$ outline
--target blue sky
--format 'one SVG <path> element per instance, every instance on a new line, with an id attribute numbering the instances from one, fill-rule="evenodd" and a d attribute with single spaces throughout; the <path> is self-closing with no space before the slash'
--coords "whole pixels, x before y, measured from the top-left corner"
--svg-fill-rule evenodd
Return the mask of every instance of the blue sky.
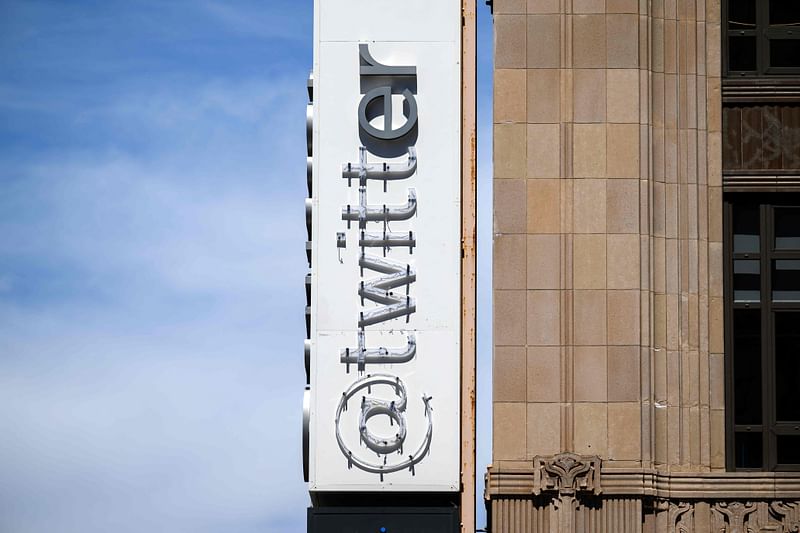
<path id="1" fill-rule="evenodd" d="M 312 2 L 291 0 L 249 1 L 1 1 L 0 6 L 0 436 L 0 531 L 15 533 L 169 532 L 284 533 L 303 530 L 308 499 L 300 464 L 300 429 L 303 374 L 304 303 L 305 83 L 312 57 Z M 479 480 L 489 458 L 491 202 L 491 30 L 488 9 L 480 2 L 480 140 L 479 389 L 480 435 Z"/>

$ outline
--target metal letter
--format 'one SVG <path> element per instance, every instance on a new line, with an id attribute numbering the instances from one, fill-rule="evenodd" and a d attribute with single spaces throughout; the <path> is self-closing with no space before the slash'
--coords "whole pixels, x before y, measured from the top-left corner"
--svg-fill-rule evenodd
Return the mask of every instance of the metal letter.
<path id="1" fill-rule="evenodd" d="M 417 105 L 415 97 L 407 88 L 403 90 L 402 95 L 404 99 L 403 112 L 407 120 L 399 129 L 393 129 L 392 118 L 393 118 L 392 89 L 388 86 L 382 86 L 369 91 L 363 96 L 359 105 L 358 113 L 359 125 L 367 134 L 376 139 L 385 141 L 400 139 L 409 133 L 417 123 Z M 370 124 L 370 120 L 383 114 L 383 130 L 376 128 Z M 382 101 L 382 111 L 376 102 Z"/>

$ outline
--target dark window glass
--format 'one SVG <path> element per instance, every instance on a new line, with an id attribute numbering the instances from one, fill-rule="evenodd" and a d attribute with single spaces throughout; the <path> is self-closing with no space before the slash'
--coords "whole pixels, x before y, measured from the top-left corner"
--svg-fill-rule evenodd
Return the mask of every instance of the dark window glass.
<path id="1" fill-rule="evenodd" d="M 800 26 L 800 2 L 797 0 L 769 0 L 769 25 L 794 26 Z M 755 4 L 754 1 L 749 3 Z"/>
<path id="2" fill-rule="evenodd" d="M 756 58 L 756 36 L 729 36 L 729 69 L 732 71 L 753 71 L 757 69 Z"/>
<path id="3" fill-rule="evenodd" d="M 800 249 L 800 208 L 793 207 L 775 208 L 775 249 Z"/>
<path id="4" fill-rule="evenodd" d="M 759 432 L 737 432 L 735 436 L 735 463 L 737 468 L 752 468 L 757 469 L 762 467 L 762 434 Z"/>
<path id="5" fill-rule="evenodd" d="M 734 296 L 734 300 L 738 302 L 756 302 L 760 300 L 760 281 L 759 268 L 760 264 L 759 260 L 735 260 L 733 272 Z"/>
<path id="6" fill-rule="evenodd" d="M 754 29 L 756 22 L 756 4 L 754 0 L 729 0 L 728 5 L 729 26 L 732 28 L 738 28 L 743 29 L 747 28 Z"/>
<path id="7" fill-rule="evenodd" d="M 734 309 L 734 360 L 735 424 L 760 424 L 762 411 L 761 388 L 761 348 L 760 337 L 761 322 L 759 309 Z"/>
<path id="8" fill-rule="evenodd" d="M 800 5 L 800 0 L 727 0 L 728 8 L 723 45 L 727 47 L 727 70 L 731 76 L 760 76 L 800 74 Z"/>
<path id="9" fill-rule="evenodd" d="M 777 462 L 780 464 L 800 464 L 800 436 L 796 435 L 777 435 Z"/>
<path id="10" fill-rule="evenodd" d="M 800 468 L 800 206 L 800 193 L 784 193 L 771 195 L 734 193 L 726 196 L 727 212 L 725 238 L 730 244 L 725 247 L 726 283 L 726 328 L 729 342 L 726 354 L 726 376 L 733 388 L 727 396 L 729 452 L 728 467 L 733 469 L 758 470 L 769 468 L 780 470 Z"/>
<path id="11" fill-rule="evenodd" d="M 775 376 L 776 388 L 775 393 L 777 421 L 800 421 L 800 390 L 798 386 L 800 382 L 800 313 L 794 312 L 776 312 L 774 316 L 775 338 Z"/>
<path id="12" fill-rule="evenodd" d="M 770 67 L 792 68 L 800 66 L 800 40 L 796 39 L 771 39 L 769 42 L 769 49 Z"/>
<path id="13" fill-rule="evenodd" d="M 759 209 L 757 205 L 744 205 L 735 207 L 733 218 L 733 249 L 734 253 L 758 253 L 760 245 L 759 236 Z"/>
<path id="14" fill-rule="evenodd" d="M 773 292 L 772 293 L 774 301 L 800 302 L 800 260 L 775 260 L 773 268 L 772 279 Z"/>

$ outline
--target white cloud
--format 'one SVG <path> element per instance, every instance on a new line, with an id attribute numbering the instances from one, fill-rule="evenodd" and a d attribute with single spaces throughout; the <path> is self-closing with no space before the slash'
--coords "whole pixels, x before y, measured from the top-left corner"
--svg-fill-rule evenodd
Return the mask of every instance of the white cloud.
<path id="1" fill-rule="evenodd" d="M 72 353 L 61 353 L 42 361 L 33 354 L 33 362 L 15 365 L 15 373 L 5 369 L 1 385 L 0 427 L 4 436 L 0 449 L 0 468 L 4 481 L 0 490 L 0 529 L 7 531 L 50 531 L 56 522 L 62 532 L 107 531 L 112 522 L 125 522 L 115 531 L 150 531 L 201 530 L 194 525 L 241 521 L 250 516 L 268 517 L 290 512 L 299 519 L 308 500 L 300 476 L 299 443 L 300 390 L 290 385 L 302 382 L 302 372 L 269 363 L 276 354 L 263 353 L 261 358 L 240 351 L 205 353 L 179 345 L 170 350 L 157 351 L 152 345 L 126 351 L 137 344 L 124 336 L 106 344 L 94 336 L 50 339 L 47 344 L 74 345 Z M 228 325 L 202 321 L 193 326 L 226 331 Z M 249 340 L 269 345 L 268 337 L 249 335 Z M 105 344 L 106 353 L 91 349 Z M 40 523 L 29 521 L 35 515 Z"/>
<path id="2" fill-rule="evenodd" d="M 158 94 L 126 94 L 83 111 L 82 122 L 124 124 L 156 147 L 141 151 L 122 141 L 115 149 L 43 153 L 39 158 L 6 167 L 16 179 L 4 181 L 0 201 L 0 272 L 0 304 L 0 517 L 0 530 L 21 533 L 115 531 L 121 532 L 292 531 L 301 529 L 308 499 L 300 464 L 301 401 L 304 379 L 302 367 L 304 239 L 303 77 L 294 89 L 292 80 L 255 80 L 242 84 L 214 81 L 194 87 L 165 87 Z M 52 283 L 55 275 L 70 287 L 64 294 L 35 287 Z M 9 291 L 24 282 L 30 294 L 19 296 Z M 11 285 L 15 270 L 29 276 Z"/>
<path id="3" fill-rule="evenodd" d="M 148 98 L 121 97 L 121 102 L 84 111 L 108 120 L 129 121 L 136 117 L 139 131 L 161 143 L 157 153 L 139 156 L 121 152 L 72 154 L 24 166 L 17 171 L 25 174 L 24 184 L 1 201 L 7 216 L 0 215 L 0 251 L 10 254 L 31 254 L 62 259 L 98 275 L 109 269 L 158 283 L 167 289 L 234 293 L 278 287 L 281 275 L 295 270 L 302 253 L 303 218 L 302 209 L 304 160 L 301 151 L 294 160 L 289 160 L 287 145 L 302 138 L 302 118 L 283 110 L 291 83 L 279 81 L 272 85 L 263 82 L 232 86 L 214 82 L 180 94 L 164 94 Z M 199 132 L 207 136 L 192 146 L 170 134 L 174 131 Z M 36 219 L 20 222 L 17 211 L 37 211 Z M 295 136 L 279 134 L 288 127 L 297 130 Z M 262 122 L 254 131 L 246 126 L 256 121 Z"/>
<path id="4" fill-rule="evenodd" d="M 251 34 L 289 40 L 300 40 L 306 43 L 311 37 L 305 31 L 306 27 L 305 20 L 298 16 L 297 7 L 286 8 L 278 4 L 273 5 L 271 9 L 263 9 L 264 4 L 258 1 L 249 8 L 240 4 L 234 7 L 228 3 L 217 1 L 204 1 L 199 4 L 210 14 L 237 33 L 244 34 Z"/>

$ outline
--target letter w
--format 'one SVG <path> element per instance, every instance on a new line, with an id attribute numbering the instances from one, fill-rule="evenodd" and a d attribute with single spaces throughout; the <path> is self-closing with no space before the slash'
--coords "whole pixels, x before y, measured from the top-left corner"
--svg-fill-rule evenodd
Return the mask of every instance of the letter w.
<path id="1" fill-rule="evenodd" d="M 361 282 L 359 292 L 363 306 L 365 298 L 382 305 L 360 313 L 358 327 L 364 327 L 402 316 L 408 316 L 416 311 L 415 300 L 408 295 L 410 284 L 416 281 L 416 271 L 409 265 L 404 265 L 395 261 L 362 253 L 359 262 L 360 269 L 368 269 L 379 272 L 385 275 L 370 280 Z M 392 290 L 402 286 L 406 286 L 405 295 L 397 294 Z"/>

